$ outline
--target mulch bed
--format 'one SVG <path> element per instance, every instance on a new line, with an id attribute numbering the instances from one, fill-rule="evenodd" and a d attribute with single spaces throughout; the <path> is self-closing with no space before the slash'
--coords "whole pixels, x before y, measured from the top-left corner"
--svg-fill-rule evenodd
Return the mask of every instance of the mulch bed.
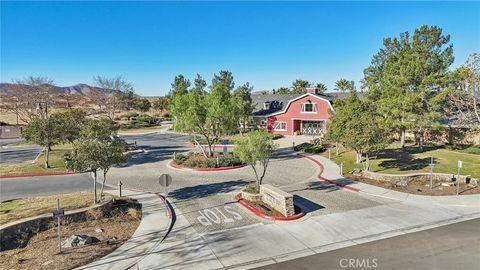
<path id="1" fill-rule="evenodd" d="M 285 216 L 262 201 L 255 202 L 246 200 L 242 200 L 252 207 L 259 211 L 263 214 L 270 217 L 279 218 L 285 218 Z M 301 213 L 302 211 L 298 206 L 294 205 L 295 213 L 295 215 Z"/>
<path id="2" fill-rule="evenodd" d="M 457 186 L 441 186 L 441 183 L 435 182 L 434 181 L 432 190 L 428 185 L 431 183 L 427 180 L 419 180 L 411 181 L 406 187 L 397 186 L 390 182 L 371 179 L 351 174 L 347 174 L 345 177 L 352 180 L 393 190 L 406 193 L 421 195 L 434 195 L 432 196 L 457 195 Z M 460 184 L 459 195 L 480 194 L 480 186 L 474 187 L 468 186 L 467 184 Z"/>
<path id="3" fill-rule="evenodd" d="M 0 252 L 1 269 L 71 269 L 89 263 L 110 253 L 120 246 L 131 237 L 139 225 L 141 214 L 138 209 L 130 208 L 126 213 L 120 214 L 116 214 L 111 217 L 69 224 L 61 226 L 62 241 L 74 234 L 84 234 L 99 239 L 99 242 L 81 247 L 69 248 L 64 249 L 62 254 L 58 254 L 57 227 L 53 227 L 32 237 L 25 248 L 21 248 Z M 95 232 L 96 227 L 104 231 L 100 233 Z"/>

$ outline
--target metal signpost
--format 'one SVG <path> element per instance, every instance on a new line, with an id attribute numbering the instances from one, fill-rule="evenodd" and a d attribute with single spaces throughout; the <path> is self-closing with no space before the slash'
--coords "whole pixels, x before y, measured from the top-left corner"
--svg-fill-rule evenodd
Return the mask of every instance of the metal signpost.
<path id="1" fill-rule="evenodd" d="M 61 244 L 61 234 L 60 223 L 60 219 L 63 215 L 64 217 L 64 209 L 60 207 L 59 199 L 57 199 L 57 211 L 56 209 L 53 213 L 53 218 L 57 218 L 58 230 L 58 239 L 59 253 L 63 252 L 62 251 Z"/>
<path id="2" fill-rule="evenodd" d="M 459 195 L 460 178 L 460 176 L 462 165 L 462 161 L 458 160 L 457 165 L 458 169 L 457 174 L 457 195 Z"/>
<path id="3" fill-rule="evenodd" d="M 159 178 L 159 184 L 165 188 L 164 194 L 165 202 L 167 199 L 167 188 L 172 182 L 172 177 L 168 174 L 162 174 Z"/>
<path id="4" fill-rule="evenodd" d="M 433 157 L 431 157 L 431 161 L 429 165 L 430 167 L 430 187 L 432 190 L 433 186 L 433 170 L 435 165 L 433 161 Z"/>
<path id="5" fill-rule="evenodd" d="M 222 144 L 224 145 L 223 150 L 224 157 L 227 153 L 228 151 L 227 145 L 229 144 L 229 140 L 225 139 L 226 140 L 223 140 Z"/>

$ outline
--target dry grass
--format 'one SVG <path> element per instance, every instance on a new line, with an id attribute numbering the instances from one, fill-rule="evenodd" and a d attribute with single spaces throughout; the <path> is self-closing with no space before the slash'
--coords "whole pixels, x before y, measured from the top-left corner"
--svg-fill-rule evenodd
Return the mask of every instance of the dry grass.
<path id="1" fill-rule="evenodd" d="M 58 254 L 57 235 L 57 228 L 53 227 L 46 231 L 39 233 L 30 239 L 26 247 L 2 252 L 0 253 L 1 269 L 72 269 L 86 264 L 104 256 L 110 253 L 120 246 L 132 236 L 139 224 L 140 220 L 132 218 L 130 214 L 126 214 L 102 219 L 64 225 L 61 228 L 62 239 L 67 238 L 74 234 L 83 234 L 97 238 L 99 242 L 81 247 L 65 249 L 62 254 Z M 94 228 L 99 228 L 104 231 L 100 233 L 96 233 Z M 116 240 L 111 239 L 115 236 Z"/>
<path id="2" fill-rule="evenodd" d="M 57 198 L 60 199 L 60 207 L 65 209 L 67 211 L 87 207 L 92 205 L 93 197 L 93 193 L 89 192 L 79 192 L 81 193 L 76 193 L 39 197 L 14 200 L 6 202 L 0 204 L 0 224 L 5 224 L 20 219 L 53 212 L 57 206 Z"/>

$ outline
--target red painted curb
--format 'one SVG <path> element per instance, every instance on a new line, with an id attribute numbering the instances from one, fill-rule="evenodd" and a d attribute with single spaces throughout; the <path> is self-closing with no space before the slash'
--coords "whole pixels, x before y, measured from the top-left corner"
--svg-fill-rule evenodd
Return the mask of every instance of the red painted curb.
<path id="1" fill-rule="evenodd" d="M 225 167 L 213 168 L 190 168 L 186 167 L 176 164 L 171 161 L 170 160 L 169 166 L 170 166 L 176 169 L 184 170 L 201 172 L 205 172 L 220 171 L 231 170 L 241 168 L 246 166 L 248 165 L 241 165 Z"/>
<path id="2" fill-rule="evenodd" d="M 243 206 L 257 216 L 266 219 L 276 221 L 290 221 L 299 219 L 305 216 L 305 211 L 304 213 L 302 208 L 302 212 L 299 213 L 289 217 L 272 217 L 264 214 L 253 207 L 251 206 L 238 196 L 236 196 L 236 198 L 237 202 Z M 297 205 L 297 207 L 301 208 Z"/>
<path id="3" fill-rule="evenodd" d="M 139 192 L 144 192 L 157 195 L 162 201 L 164 205 L 167 210 L 167 215 L 171 220 L 173 215 L 172 210 L 169 206 L 163 195 L 162 195 L 158 192 L 153 192 L 147 191 L 131 188 L 127 188 L 123 190 L 129 190 Z"/>
<path id="4" fill-rule="evenodd" d="M 322 176 L 322 174 L 324 170 L 323 164 L 322 164 L 317 160 L 307 155 L 299 153 L 296 154 L 304 158 L 308 159 L 316 164 L 320 167 L 320 172 L 317 176 L 319 179 L 329 183 L 343 188 L 354 192 L 358 192 L 361 190 L 349 186 L 338 183 L 337 183 Z"/>
<path id="5" fill-rule="evenodd" d="M 39 174 L 26 174 L 7 176 L 9 175 L 2 175 L 1 174 L 0 179 L 7 178 L 16 178 L 33 177 L 51 176 L 67 175 L 78 174 L 80 174 L 77 172 L 65 172 L 61 173 Z"/>

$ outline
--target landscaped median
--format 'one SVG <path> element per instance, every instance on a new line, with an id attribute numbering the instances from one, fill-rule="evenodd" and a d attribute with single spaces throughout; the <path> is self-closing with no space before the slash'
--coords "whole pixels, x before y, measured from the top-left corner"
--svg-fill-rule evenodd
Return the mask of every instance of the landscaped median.
<path id="1" fill-rule="evenodd" d="M 211 157 L 207 157 L 202 154 L 193 152 L 189 152 L 184 154 L 176 154 L 174 159 L 169 163 L 170 167 L 177 169 L 184 170 L 196 171 L 200 172 L 215 171 L 219 171 L 235 169 L 244 167 L 247 164 L 242 163 L 239 158 L 230 153 L 222 154 L 224 153 L 216 153 Z"/>
<path id="2" fill-rule="evenodd" d="M 259 191 L 256 190 L 256 186 L 252 185 L 246 187 L 238 194 L 234 197 L 239 203 L 252 213 L 259 217 L 271 220 L 280 221 L 288 221 L 300 219 L 306 214 L 299 206 L 294 204 L 293 199 L 293 195 L 267 184 L 262 184 Z"/>

